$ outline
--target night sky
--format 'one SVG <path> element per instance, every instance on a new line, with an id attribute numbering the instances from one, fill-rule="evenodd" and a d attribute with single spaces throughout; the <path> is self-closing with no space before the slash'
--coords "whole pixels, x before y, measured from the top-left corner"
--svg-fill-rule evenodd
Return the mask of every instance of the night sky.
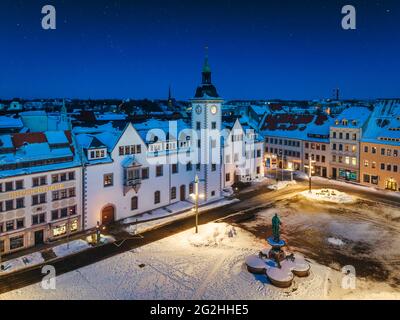
<path id="1" fill-rule="evenodd" d="M 260 1 L 190 0 L 73 1 L 36 1 L 0 0 L 0 98 L 45 98 L 49 97 L 96 98 L 166 98 L 170 83 L 175 99 L 190 99 L 201 79 L 200 75 L 204 54 L 204 46 L 208 44 L 210 64 L 213 72 L 213 82 L 224 99 L 315 99 L 332 97 L 332 89 L 340 86 L 343 98 L 387 98 L 400 96 L 400 0 L 372 1 L 298 0 Z M 357 12 L 357 30 L 342 30 L 341 25 L 341 7 L 347 4 L 355 5 Z M 57 12 L 57 30 L 43 30 L 41 26 L 41 7 L 47 4 L 55 5 Z"/>

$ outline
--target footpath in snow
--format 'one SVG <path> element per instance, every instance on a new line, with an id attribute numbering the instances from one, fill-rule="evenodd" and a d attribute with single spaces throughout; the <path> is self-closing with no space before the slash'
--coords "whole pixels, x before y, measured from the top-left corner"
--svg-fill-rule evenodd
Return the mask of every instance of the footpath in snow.
<path id="1" fill-rule="evenodd" d="M 171 205 L 164 208 L 153 210 L 153 214 L 146 214 L 141 217 L 137 218 L 133 217 L 123 220 L 123 224 L 128 224 L 134 222 L 140 222 L 137 224 L 133 224 L 126 227 L 124 230 L 131 234 L 143 233 L 144 232 L 163 225 L 168 224 L 174 221 L 189 217 L 195 215 L 194 206 L 193 204 L 189 202 L 183 201 L 183 202 Z M 236 199 L 221 199 L 221 200 L 199 207 L 199 214 L 206 211 L 231 204 L 240 200 Z M 144 219 L 147 218 L 147 221 Z"/>

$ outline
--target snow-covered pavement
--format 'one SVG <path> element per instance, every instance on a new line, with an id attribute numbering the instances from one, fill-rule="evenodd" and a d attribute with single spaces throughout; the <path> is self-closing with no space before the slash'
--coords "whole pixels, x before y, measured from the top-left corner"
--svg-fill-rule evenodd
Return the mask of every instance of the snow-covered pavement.
<path id="1" fill-rule="evenodd" d="M 210 223 L 200 226 L 200 235 L 195 235 L 193 229 L 182 232 L 145 246 L 113 257 L 62 275 L 57 277 L 56 290 L 44 290 L 39 283 L 0 295 L 0 299 L 199 299 L 322 299 L 331 297 L 340 298 L 353 297 L 352 295 L 368 298 L 372 293 L 378 298 L 400 298 L 397 293 L 385 287 L 379 287 L 379 291 L 371 290 L 370 283 L 360 280 L 358 284 L 360 291 L 354 290 L 347 291 L 340 289 L 341 273 L 311 261 L 311 275 L 306 278 L 295 278 L 293 285 L 287 289 L 274 288 L 263 275 L 254 275 L 248 272 L 244 264 L 245 258 L 252 254 L 258 254 L 260 248 L 265 247 L 266 242 L 256 238 L 245 230 L 223 223 Z"/>

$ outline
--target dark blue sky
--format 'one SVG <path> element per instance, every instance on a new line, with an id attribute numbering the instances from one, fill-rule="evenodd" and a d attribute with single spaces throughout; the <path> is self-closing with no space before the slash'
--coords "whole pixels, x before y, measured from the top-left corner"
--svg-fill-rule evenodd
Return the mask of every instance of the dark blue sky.
<path id="1" fill-rule="evenodd" d="M 130 98 L 166 98 L 169 83 L 177 100 L 191 98 L 199 81 L 205 43 L 208 47 L 214 82 L 220 94 L 226 99 L 243 98 L 313 99 L 331 97 L 333 88 L 340 87 L 344 98 L 400 97 L 400 1 L 381 0 L 347 1 L 326 0 L 226 1 L 190 0 L 72 1 L 45 1 L 1 0 L 0 8 L 0 98 L 25 97 Z M 57 10 L 57 30 L 47 32 L 41 28 L 41 7 L 46 4 L 53 4 Z M 357 30 L 344 31 L 341 27 L 341 7 L 346 4 L 353 4 L 357 10 Z"/>

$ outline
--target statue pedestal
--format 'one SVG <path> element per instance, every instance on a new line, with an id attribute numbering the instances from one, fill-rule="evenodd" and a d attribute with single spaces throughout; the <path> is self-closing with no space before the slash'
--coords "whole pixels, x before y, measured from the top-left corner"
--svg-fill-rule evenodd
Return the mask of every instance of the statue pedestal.
<path id="1" fill-rule="evenodd" d="M 285 259 L 285 254 L 283 250 L 282 249 L 286 244 L 285 240 L 280 239 L 277 243 L 272 236 L 267 239 L 268 244 L 271 245 L 272 249 L 268 252 L 268 256 L 269 258 L 274 260 L 278 263 L 279 263 Z"/>

